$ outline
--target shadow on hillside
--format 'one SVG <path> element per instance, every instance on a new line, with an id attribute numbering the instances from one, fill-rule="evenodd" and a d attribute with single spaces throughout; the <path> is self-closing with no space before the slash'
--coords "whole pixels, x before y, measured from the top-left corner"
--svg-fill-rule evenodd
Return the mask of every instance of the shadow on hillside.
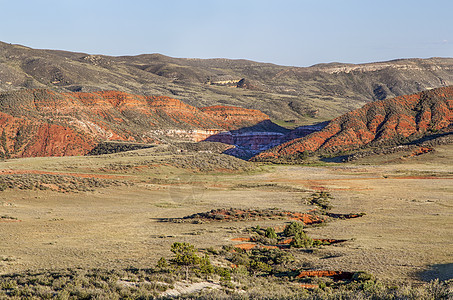
<path id="1" fill-rule="evenodd" d="M 446 280 L 453 279 L 453 263 L 449 263 L 447 264 L 438 264 L 432 265 L 426 270 L 418 274 L 418 276 L 421 280 L 426 281 L 430 281 L 436 279 L 438 279 L 442 281 Z"/>
<path id="2" fill-rule="evenodd" d="M 142 149 L 151 148 L 156 146 L 155 144 L 151 144 L 135 143 L 119 141 L 105 141 L 96 145 L 90 152 L 86 154 L 88 156 L 108 154 L 112 154 L 114 153 L 130 151 Z"/>
<path id="3" fill-rule="evenodd" d="M 441 133 L 425 136 L 416 140 L 415 140 L 412 141 L 406 144 L 410 145 L 415 145 L 434 140 L 438 138 L 444 137 L 446 136 L 453 135 L 453 132 L 447 132 L 445 133 Z"/>
<path id="4" fill-rule="evenodd" d="M 341 163 L 345 162 L 345 160 L 350 156 L 348 155 L 338 155 L 340 156 L 330 157 L 325 157 L 320 159 L 320 161 L 324 162 Z"/>
<path id="5" fill-rule="evenodd" d="M 276 146 L 284 142 L 285 137 L 291 130 L 278 125 L 269 120 L 264 120 L 252 126 L 240 128 L 235 130 L 226 131 L 218 133 L 207 138 L 203 141 L 218 142 L 235 146 L 235 147 L 227 150 L 222 153 L 236 157 L 238 158 L 246 160 L 261 152 Z"/>
<path id="6" fill-rule="evenodd" d="M 204 141 L 219 142 L 236 146 L 222 153 L 246 160 L 251 158 L 259 153 L 294 139 L 303 137 L 320 130 L 327 125 L 327 121 L 312 125 L 302 126 L 292 130 L 288 129 L 276 124 L 269 120 L 265 120 L 252 126 L 242 128 L 235 130 L 221 132 L 205 139 Z"/>

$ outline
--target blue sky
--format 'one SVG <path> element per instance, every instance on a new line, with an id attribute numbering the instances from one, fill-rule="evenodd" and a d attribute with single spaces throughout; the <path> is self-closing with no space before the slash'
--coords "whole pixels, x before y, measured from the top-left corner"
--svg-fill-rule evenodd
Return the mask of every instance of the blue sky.
<path id="1" fill-rule="evenodd" d="M 0 0 L 2 15 L 0 19 L 0 41 L 26 45 L 34 48 L 57 49 L 107 55 L 133 55 L 147 53 L 157 53 L 177 57 L 211 58 L 215 57 L 242 58 L 285 65 L 304 66 L 335 61 L 356 63 L 415 57 L 453 57 L 453 0 L 412 1 L 398 0 L 389 1 L 347 0 L 332 0 L 294 1 L 290 0 L 268 1 L 264 0 L 196 1 L 163 0 L 159 1 L 129 0 L 122 1 L 112 0 L 58 0 L 20 0 L 8 1 Z"/>

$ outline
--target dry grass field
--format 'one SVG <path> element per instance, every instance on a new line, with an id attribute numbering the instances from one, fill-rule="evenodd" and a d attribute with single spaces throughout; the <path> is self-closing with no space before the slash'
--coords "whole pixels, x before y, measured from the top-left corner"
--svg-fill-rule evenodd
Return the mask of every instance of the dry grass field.
<path id="1" fill-rule="evenodd" d="M 435 278 L 452 279 L 453 247 L 453 146 L 437 146 L 436 151 L 415 157 L 401 159 L 404 153 L 370 157 L 351 163 L 327 163 L 314 166 L 290 165 L 256 165 L 234 160 L 218 169 L 198 163 L 195 153 L 168 154 L 152 148 L 110 155 L 87 157 L 39 158 L 14 159 L 0 162 L 0 180 L 9 176 L 0 193 L 0 273 L 5 274 L 30 270 L 77 268 L 87 269 L 98 268 L 110 269 L 143 268 L 154 266 L 159 258 L 171 256 L 170 245 L 175 242 L 188 242 L 202 249 L 239 244 L 231 239 L 245 236 L 244 229 L 253 226 L 269 227 L 289 224 L 288 220 L 259 220 L 206 222 L 197 224 L 160 222 L 159 218 L 178 218 L 219 208 L 259 209 L 276 208 L 286 211 L 306 212 L 313 208 L 305 199 L 315 191 L 328 191 L 332 196 L 333 213 L 366 213 L 364 217 L 347 220 L 335 220 L 325 225 L 307 228 L 307 233 L 314 238 L 348 239 L 345 243 L 316 248 L 310 253 L 301 250 L 295 254 L 306 266 L 318 270 L 366 271 L 385 281 L 403 281 L 416 282 Z M 185 161 L 183 168 L 172 161 Z M 212 154 L 211 161 L 219 155 Z"/>

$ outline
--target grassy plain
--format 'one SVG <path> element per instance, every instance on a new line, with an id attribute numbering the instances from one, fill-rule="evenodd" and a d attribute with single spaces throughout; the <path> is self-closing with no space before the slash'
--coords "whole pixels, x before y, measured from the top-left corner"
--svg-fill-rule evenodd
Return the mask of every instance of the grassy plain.
<path id="1" fill-rule="evenodd" d="M 170 245 L 175 242 L 188 242 L 199 248 L 238 244 L 230 239 L 244 236 L 244 228 L 258 225 L 262 227 L 286 225 L 288 221 L 280 220 L 200 223 L 202 224 L 159 222 L 159 218 L 176 218 L 217 208 L 263 209 L 268 208 L 304 212 L 313 208 L 305 200 L 312 192 L 329 191 L 332 195 L 333 213 L 367 213 L 361 218 L 329 222 L 326 226 L 307 228 L 308 234 L 314 238 L 348 239 L 345 243 L 317 248 L 311 253 L 300 251 L 296 256 L 312 269 L 352 271 L 368 271 L 383 280 L 416 282 L 435 278 L 448 279 L 452 277 L 453 242 L 453 146 L 437 146 L 436 151 L 416 157 L 402 159 L 403 153 L 365 158 L 354 163 L 329 163 L 317 166 L 289 165 L 253 165 L 241 161 L 231 160 L 219 169 L 196 160 L 199 155 L 202 160 L 215 161 L 216 154 L 184 152 L 171 154 L 154 149 L 146 149 L 110 155 L 87 157 L 33 158 L 7 160 L 0 163 L 0 177 L 14 174 L 17 186 L 6 186 L 0 193 L 0 216 L 7 216 L 0 220 L 0 273 L 4 274 L 29 270 L 80 268 L 84 269 L 101 268 L 107 269 L 142 268 L 154 266 L 159 258 L 171 256 Z M 66 178 L 90 178 L 98 180 L 86 183 L 86 191 L 62 191 L 58 185 L 45 184 L 44 188 L 20 189 L 22 180 L 34 174 L 49 174 Z M 117 184 L 103 184 L 109 180 L 114 180 Z M 180 164 L 173 161 L 184 161 L 183 169 Z"/>

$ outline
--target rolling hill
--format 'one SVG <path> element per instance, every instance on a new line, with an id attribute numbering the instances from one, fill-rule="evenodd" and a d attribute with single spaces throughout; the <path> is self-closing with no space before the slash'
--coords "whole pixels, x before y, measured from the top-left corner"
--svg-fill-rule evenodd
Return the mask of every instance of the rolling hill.
<path id="1" fill-rule="evenodd" d="M 301 138 L 295 139 L 259 154 L 252 158 L 253 161 L 279 161 L 296 157 L 304 152 L 335 153 L 363 148 L 393 146 L 405 143 L 428 136 L 436 134 L 453 132 L 453 86 L 450 86 L 399 97 L 372 102 L 359 109 L 353 111 L 336 118 L 331 121 L 321 130 Z"/>
<path id="2" fill-rule="evenodd" d="M 131 94 L 148 95 L 161 95 L 179 99 L 185 103 L 196 107 L 215 106 L 234 106 L 262 111 L 280 124 L 295 127 L 302 124 L 311 124 L 332 119 L 370 102 L 419 92 L 424 90 L 453 84 L 453 58 L 407 59 L 354 65 L 339 63 L 321 64 L 308 67 L 292 67 L 242 60 L 218 59 L 195 59 L 173 58 L 158 54 L 150 54 L 117 57 L 53 50 L 42 50 L 0 42 L 0 91 L 13 91 L 19 89 L 50 89 L 57 92 L 92 92 L 108 90 L 117 90 Z"/>

